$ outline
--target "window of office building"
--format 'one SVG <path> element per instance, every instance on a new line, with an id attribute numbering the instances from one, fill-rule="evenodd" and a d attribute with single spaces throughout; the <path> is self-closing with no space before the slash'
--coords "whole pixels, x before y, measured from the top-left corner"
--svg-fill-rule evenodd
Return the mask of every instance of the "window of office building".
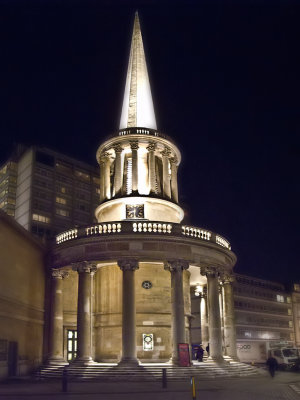
<path id="1" fill-rule="evenodd" d="M 278 295 L 278 293 L 276 297 L 278 303 L 279 302 L 284 302 L 284 296 L 282 295 Z"/>
<path id="2" fill-rule="evenodd" d="M 66 205 L 67 204 L 67 200 L 64 198 L 56 196 L 56 202 L 60 204 Z"/>
<path id="3" fill-rule="evenodd" d="M 61 208 L 56 208 L 56 214 L 61 216 L 68 217 L 69 217 L 70 214 L 68 210 L 60 209 Z"/>
<path id="4" fill-rule="evenodd" d="M 32 214 L 32 219 L 35 221 L 37 221 L 45 223 L 50 223 L 50 218 L 46 216 L 38 214 Z"/>
<path id="5" fill-rule="evenodd" d="M 90 180 L 90 176 L 89 174 L 82 171 L 76 170 L 74 172 L 75 176 L 81 179 L 88 181 Z"/>

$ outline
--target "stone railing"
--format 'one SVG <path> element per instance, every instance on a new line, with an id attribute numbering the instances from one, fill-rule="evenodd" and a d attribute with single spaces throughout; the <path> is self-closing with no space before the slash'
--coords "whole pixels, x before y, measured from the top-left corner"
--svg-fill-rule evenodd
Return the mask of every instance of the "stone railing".
<path id="1" fill-rule="evenodd" d="M 146 128 L 140 127 L 131 127 L 133 128 L 128 128 L 120 130 L 119 132 L 119 136 L 130 135 L 135 134 L 148 135 L 165 138 L 166 139 L 168 139 L 167 135 L 161 133 L 153 129 Z"/>
<path id="2" fill-rule="evenodd" d="M 58 245 L 71 240 L 83 239 L 89 237 L 114 235 L 135 234 L 165 235 L 185 238 L 190 240 L 203 241 L 214 243 L 231 251 L 230 243 L 223 237 L 210 231 L 200 228 L 174 223 L 168 223 L 160 221 L 117 221 L 115 222 L 94 224 L 90 226 L 77 228 L 63 232 L 56 236 L 56 244 Z"/>
<path id="3" fill-rule="evenodd" d="M 182 226 L 182 234 L 188 236 L 194 237 L 206 240 L 210 240 L 212 233 L 209 231 L 199 228 L 192 227 L 186 226 Z"/>
<path id="4" fill-rule="evenodd" d="M 134 223 L 132 224 L 133 228 L 133 232 L 147 232 L 152 233 L 150 232 L 157 233 L 155 232 L 162 233 L 171 233 L 172 229 L 172 225 L 171 224 L 163 223 Z"/>

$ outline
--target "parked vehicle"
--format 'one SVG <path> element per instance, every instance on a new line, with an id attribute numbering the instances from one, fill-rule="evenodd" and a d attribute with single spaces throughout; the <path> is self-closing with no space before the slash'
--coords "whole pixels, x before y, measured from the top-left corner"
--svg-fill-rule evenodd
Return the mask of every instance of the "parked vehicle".
<path id="1" fill-rule="evenodd" d="M 299 350 L 296 348 L 287 348 L 283 347 L 281 348 L 274 348 L 269 350 L 268 354 L 276 359 L 279 368 L 286 369 L 292 369 L 298 364 L 299 356 Z"/>

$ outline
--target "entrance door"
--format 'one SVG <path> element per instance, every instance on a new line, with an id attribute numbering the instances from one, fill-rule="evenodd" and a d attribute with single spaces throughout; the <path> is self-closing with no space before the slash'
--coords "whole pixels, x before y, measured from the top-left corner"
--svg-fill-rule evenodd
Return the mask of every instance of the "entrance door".
<path id="1" fill-rule="evenodd" d="M 18 357 L 18 343 L 16 342 L 9 342 L 8 347 L 8 376 L 15 376 L 17 375 Z"/>
<path id="2" fill-rule="evenodd" d="M 69 362 L 76 358 L 77 354 L 77 330 L 68 330 L 67 333 L 67 361 Z"/>

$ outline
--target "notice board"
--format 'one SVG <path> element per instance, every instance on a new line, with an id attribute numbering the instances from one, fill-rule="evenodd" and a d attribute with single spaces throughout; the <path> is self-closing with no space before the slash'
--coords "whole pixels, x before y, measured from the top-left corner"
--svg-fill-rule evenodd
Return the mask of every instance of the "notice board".
<path id="1" fill-rule="evenodd" d="M 178 347 L 179 365 L 183 367 L 190 366 L 190 362 L 189 345 L 186 343 L 180 343 L 179 342 Z"/>

